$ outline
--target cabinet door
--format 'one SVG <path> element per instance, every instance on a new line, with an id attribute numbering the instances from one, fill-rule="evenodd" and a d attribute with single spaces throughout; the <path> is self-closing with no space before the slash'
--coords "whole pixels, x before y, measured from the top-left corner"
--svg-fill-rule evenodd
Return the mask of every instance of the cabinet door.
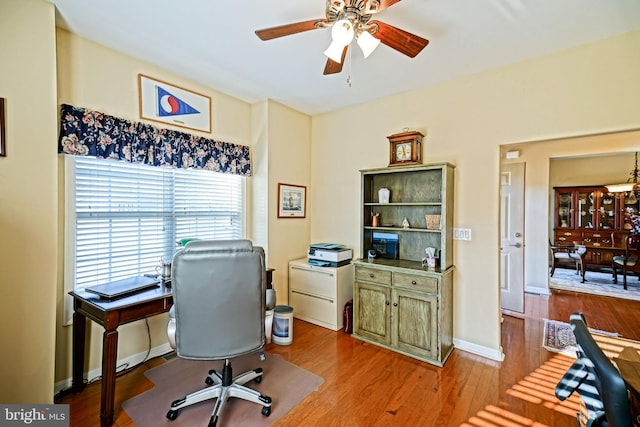
<path id="1" fill-rule="evenodd" d="M 576 210 L 574 211 L 576 224 L 575 225 L 576 228 L 594 228 L 596 213 L 596 201 L 594 198 L 596 195 L 595 191 L 590 190 L 579 190 L 577 193 Z"/>
<path id="2" fill-rule="evenodd" d="M 437 299 L 436 295 L 394 289 L 392 293 L 392 345 L 400 350 L 422 357 L 433 359 L 437 354 L 437 339 L 438 335 L 437 314 Z"/>
<path id="3" fill-rule="evenodd" d="M 387 345 L 390 343 L 390 287 L 374 285 L 360 282 L 355 282 L 354 299 L 354 333 L 362 337 Z"/>
<path id="4" fill-rule="evenodd" d="M 572 214 L 574 207 L 574 200 L 573 202 L 574 192 L 571 190 L 556 190 L 556 207 L 555 222 L 556 228 L 573 228 L 574 226 L 572 219 Z"/>
<path id="5" fill-rule="evenodd" d="M 603 230 L 613 230 L 622 226 L 618 222 L 619 216 L 617 210 L 619 209 L 616 205 L 616 196 L 614 193 L 610 193 L 605 190 L 599 192 L 598 221 L 598 229 Z"/>
<path id="6" fill-rule="evenodd" d="M 632 228 L 631 223 L 630 216 L 639 212 L 640 201 L 636 196 L 634 191 L 629 193 L 623 193 L 618 196 L 618 202 L 620 217 L 620 229 L 626 232 Z"/>

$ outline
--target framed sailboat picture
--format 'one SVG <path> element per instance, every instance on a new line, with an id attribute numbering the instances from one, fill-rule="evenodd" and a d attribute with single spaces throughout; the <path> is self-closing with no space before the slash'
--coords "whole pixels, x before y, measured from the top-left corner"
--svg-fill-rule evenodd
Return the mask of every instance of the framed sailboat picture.
<path id="1" fill-rule="evenodd" d="M 278 218 L 306 218 L 306 187 L 288 184 L 278 183 Z"/>

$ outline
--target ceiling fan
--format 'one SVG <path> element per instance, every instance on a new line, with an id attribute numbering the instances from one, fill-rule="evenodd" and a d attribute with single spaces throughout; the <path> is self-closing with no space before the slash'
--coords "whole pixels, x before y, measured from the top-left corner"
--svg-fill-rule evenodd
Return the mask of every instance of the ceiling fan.
<path id="1" fill-rule="evenodd" d="M 263 41 L 321 28 L 331 28 L 332 43 L 324 53 L 328 58 L 323 75 L 332 74 L 341 72 L 349 45 L 355 39 L 366 59 L 380 43 L 382 43 L 412 58 L 422 51 L 430 41 L 423 38 L 382 22 L 371 19 L 374 15 L 402 0 L 327 0 L 326 9 L 326 18 L 322 18 L 263 29 L 255 31 L 256 35 Z"/>

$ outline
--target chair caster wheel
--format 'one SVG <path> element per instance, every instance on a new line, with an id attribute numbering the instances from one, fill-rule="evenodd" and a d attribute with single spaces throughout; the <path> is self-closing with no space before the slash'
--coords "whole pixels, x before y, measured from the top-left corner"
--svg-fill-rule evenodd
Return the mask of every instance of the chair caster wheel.
<path id="1" fill-rule="evenodd" d="M 259 376 L 254 379 L 254 382 L 258 384 L 262 382 L 262 375 Z"/>
<path id="2" fill-rule="evenodd" d="M 166 415 L 166 418 L 172 421 L 176 419 L 178 415 L 179 410 L 169 410 Z"/>
<path id="3" fill-rule="evenodd" d="M 205 383 L 210 386 L 214 384 L 214 382 L 212 378 L 208 377 L 205 379 Z"/>
<path id="4" fill-rule="evenodd" d="M 269 416 L 271 412 L 271 407 L 268 407 L 266 406 L 262 408 L 261 413 L 264 416 Z"/>

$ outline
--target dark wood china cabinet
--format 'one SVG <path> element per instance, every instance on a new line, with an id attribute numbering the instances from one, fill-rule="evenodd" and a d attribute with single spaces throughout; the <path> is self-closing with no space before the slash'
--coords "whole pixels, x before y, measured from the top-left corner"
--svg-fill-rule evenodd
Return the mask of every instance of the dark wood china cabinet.
<path id="1" fill-rule="evenodd" d="M 555 193 L 555 202 L 552 212 L 554 212 L 554 245 L 568 245 L 581 244 L 587 247 L 585 262 L 588 266 L 597 267 L 611 267 L 613 255 L 624 251 L 624 239 L 629 233 L 630 226 L 628 220 L 629 213 L 638 213 L 638 201 L 633 193 L 610 193 L 605 186 L 577 186 L 575 187 L 554 187 Z"/>

